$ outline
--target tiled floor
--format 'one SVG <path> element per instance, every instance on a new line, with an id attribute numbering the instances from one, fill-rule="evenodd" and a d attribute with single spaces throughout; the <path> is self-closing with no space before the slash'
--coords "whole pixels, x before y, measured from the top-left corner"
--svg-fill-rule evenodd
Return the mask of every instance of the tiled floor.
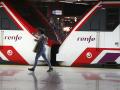
<path id="1" fill-rule="evenodd" d="M 52 72 L 46 72 L 48 68 L 47 66 L 39 66 L 37 67 L 35 72 L 33 73 L 27 70 L 29 66 L 10 65 L 0 65 L 0 90 L 120 90 L 120 70 L 118 69 L 111 69 L 95 68 L 91 68 L 65 67 L 54 67 L 54 71 Z"/>

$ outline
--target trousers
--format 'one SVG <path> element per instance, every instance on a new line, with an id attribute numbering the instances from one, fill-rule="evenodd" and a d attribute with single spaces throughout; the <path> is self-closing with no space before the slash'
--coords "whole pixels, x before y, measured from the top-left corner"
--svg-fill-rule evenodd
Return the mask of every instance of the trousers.
<path id="1" fill-rule="evenodd" d="M 46 48 L 45 50 L 45 46 L 41 47 L 40 47 L 36 54 L 35 61 L 34 65 L 33 66 L 34 70 L 36 68 L 38 60 L 39 57 L 42 56 L 44 60 L 45 60 L 49 67 L 50 69 L 52 67 L 50 62 L 47 58 L 45 52 Z"/>

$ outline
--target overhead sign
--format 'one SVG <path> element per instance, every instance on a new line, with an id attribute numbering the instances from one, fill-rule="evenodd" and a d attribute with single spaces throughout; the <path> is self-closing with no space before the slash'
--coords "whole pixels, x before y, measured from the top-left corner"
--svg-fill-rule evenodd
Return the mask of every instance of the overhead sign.
<path id="1" fill-rule="evenodd" d="M 52 14 L 57 15 L 62 15 L 62 10 L 54 10 L 53 9 Z"/>

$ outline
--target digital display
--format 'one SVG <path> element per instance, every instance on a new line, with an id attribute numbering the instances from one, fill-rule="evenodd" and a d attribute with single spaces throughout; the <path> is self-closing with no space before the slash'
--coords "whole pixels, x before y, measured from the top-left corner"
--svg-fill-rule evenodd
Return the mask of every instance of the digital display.
<path id="1" fill-rule="evenodd" d="M 54 15 L 62 15 L 62 10 L 53 10 L 52 13 Z"/>

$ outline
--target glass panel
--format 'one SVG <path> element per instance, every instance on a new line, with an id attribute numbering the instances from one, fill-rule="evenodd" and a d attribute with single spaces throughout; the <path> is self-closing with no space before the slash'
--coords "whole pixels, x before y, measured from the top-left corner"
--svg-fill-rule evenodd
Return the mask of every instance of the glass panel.
<path id="1" fill-rule="evenodd" d="M 1 7 L 0 9 L 0 30 L 20 30 L 15 24 L 13 21 Z"/>
<path id="2" fill-rule="evenodd" d="M 112 31 L 118 26 L 119 22 L 119 13 L 120 9 L 117 7 L 118 8 L 110 7 L 112 8 L 108 7 L 106 8 L 102 7 L 101 9 L 96 11 L 92 17 L 83 25 L 82 29 L 79 30 L 82 31 Z"/>
<path id="3" fill-rule="evenodd" d="M 106 27 L 107 31 L 112 31 L 118 26 L 119 22 L 119 8 L 107 8 L 106 11 Z"/>

